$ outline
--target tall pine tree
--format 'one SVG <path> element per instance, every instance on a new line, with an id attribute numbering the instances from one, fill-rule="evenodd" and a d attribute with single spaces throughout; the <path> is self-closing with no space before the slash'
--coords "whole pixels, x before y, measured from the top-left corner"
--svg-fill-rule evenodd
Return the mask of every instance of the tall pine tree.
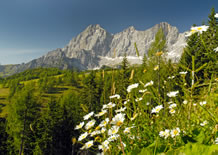
<path id="1" fill-rule="evenodd" d="M 34 137 L 33 131 L 32 131 L 30 126 L 36 121 L 39 116 L 39 113 L 40 107 L 36 100 L 36 99 L 33 94 L 33 90 L 34 86 L 31 84 L 22 89 L 19 93 L 15 94 L 11 101 L 10 105 L 9 105 L 7 121 L 7 131 L 8 135 L 12 138 L 12 147 L 15 154 L 31 154 L 33 149 Z"/>

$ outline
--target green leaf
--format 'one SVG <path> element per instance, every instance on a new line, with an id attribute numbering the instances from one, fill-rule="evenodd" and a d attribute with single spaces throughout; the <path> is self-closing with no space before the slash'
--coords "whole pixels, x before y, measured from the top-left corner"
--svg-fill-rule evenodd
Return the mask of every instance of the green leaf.
<path id="1" fill-rule="evenodd" d="M 207 63 L 203 64 L 202 66 L 195 70 L 196 73 L 203 69 L 206 65 L 207 67 Z"/>
<path id="2" fill-rule="evenodd" d="M 80 105 L 84 112 L 88 113 L 88 107 L 86 105 L 82 104 Z"/>
<path id="3" fill-rule="evenodd" d="M 136 51 L 137 56 L 139 57 L 139 52 L 137 47 L 136 42 L 134 44 Z"/>
<path id="4" fill-rule="evenodd" d="M 166 153 L 166 155 L 175 155 L 179 154 L 183 155 L 181 154 L 188 155 L 214 155 L 218 154 L 218 146 L 216 145 L 209 146 L 201 144 L 195 143 L 189 143 L 185 145 L 185 148 L 184 146 L 179 148 L 180 149 L 175 150 L 171 150 Z"/>

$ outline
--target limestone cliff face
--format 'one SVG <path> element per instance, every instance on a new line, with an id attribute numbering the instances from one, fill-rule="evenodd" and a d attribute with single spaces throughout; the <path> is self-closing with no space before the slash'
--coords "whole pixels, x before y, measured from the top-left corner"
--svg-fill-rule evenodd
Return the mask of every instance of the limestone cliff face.
<path id="1" fill-rule="evenodd" d="M 15 73 L 28 69 L 32 68 L 41 67 L 56 67 L 62 69 L 68 69 L 75 68 L 80 70 L 100 68 L 102 65 L 113 66 L 118 64 L 121 62 L 125 52 L 130 63 L 131 64 L 141 63 L 142 57 L 148 50 L 152 42 L 154 41 L 155 35 L 160 28 L 162 28 L 166 37 L 167 45 L 167 49 L 168 53 L 166 54 L 167 58 L 171 59 L 174 61 L 178 61 L 182 53 L 183 48 L 186 44 L 186 41 L 184 33 L 179 33 L 177 28 L 172 26 L 165 22 L 156 25 L 149 29 L 142 31 L 138 31 L 132 26 L 126 29 L 121 32 L 114 34 L 109 33 L 99 25 L 90 25 L 82 32 L 77 36 L 70 41 L 65 47 L 61 49 L 57 49 L 49 52 L 45 55 L 37 59 L 31 61 L 25 64 L 15 65 Z M 136 42 L 139 51 L 140 57 L 137 57 L 136 54 L 134 44 Z"/>
<path id="2" fill-rule="evenodd" d="M 147 30 L 143 31 L 138 31 L 132 26 L 119 33 L 115 34 L 111 34 L 98 25 L 92 25 L 88 26 L 85 30 L 76 37 L 72 39 L 66 47 L 61 50 L 65 53 L 68 58 L 75 58 L 80 60 L 81 64 L 83 64 L 87 69 L 91 69 L 100 67 L 104 65 L 110 65 L 108 66 L 114 65 L 120 63 L 125 52 L 126 52 L 128 57 L 131 64 L 140 63 L 143 56 L 148 50 L 155 37 L 155 35 L 160 28 L 162 28 L 166 37 L 168 50 L 167 58 L 169 58 L 176 61 L 180 58 L 183 48 L 186 44 L 185 38 L 184 34 L 180 34 L 177 28 L 172 26 L 165 22 L 158 24 L 151 28 Z M 136 42 L 141 57 L 136 57 L 136 54 L 134 44 Z M 137 61 L 134 59 L 138 59 Z"/>

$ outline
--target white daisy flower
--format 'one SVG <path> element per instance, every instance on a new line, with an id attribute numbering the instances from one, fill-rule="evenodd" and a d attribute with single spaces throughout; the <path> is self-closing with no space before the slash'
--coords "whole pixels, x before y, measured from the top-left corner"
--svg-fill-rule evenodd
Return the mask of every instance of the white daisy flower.
<path id="1" fill-rule="evenodd" d="M 117 134 L 114 134 L 112 135 L 108 138 L 109 143 L 110 142 L 117 140 L 117 138 L 121 135 Z"/>
<path id="2" fill-rule="evenodd" d="M 122 142 L 124 149 L 126 146 L 126 144 Z"/>
<path id="3" fill-rule="evenodd" d="M 133 140 L 135 139 L 135 135 L 130 135 L 130 137 L 129 138 Z"/>
<path id="4" fill-rule="evenodd" d="M 123 132 L 124 132 L 124 134 L 130 133 L 131 129 L 135 127 L 136 126 L 131 126 L 133 127 L 126 127 Z"/>
<path id="5" fill-rule="evenodd" d="M 141 97 L 134 100 L 137 102 L 138 102 L 144 99 Z"/>
<path id="6" fill-rule="evenodd" d="M 145 90 L 139 90 L 140 93 L 143 93 L 147 91 L 147 89 L 143 89 Z"/>
<path id="7" fill-rule="evenodd" d="M 125 114 L 119 113 L 115 115 L 112 119 L 111 124 L 113 124 L 117 126 L 121 126 L 123 123 L 125 119 Z"/>
<path id="8" fill-rule="evenodd" d="M 170 135 L 170 130 L 166 129 L 164 130 L 166 131 L 160 131 L 159 135 L 160 137 L 164 137 L 166 140 Z"/>
<path id="9" fill-rule="evenodd" d="M 104 140 L 106 141 L 102 142 L 102 146 L 105 147 L 107 147 L 109 145 L 109 141 L 108 140 Z"/>
<path id="10" fill-rule="evenodd" d="M 103 150 L 101 151 L 106 152 L 109 148 L 109 142 L 110 141 L 106 140 L 105 141 L 101 143 L 103 144 L 98 146 L 99 150 Z"/>
<path id="11" fill-rule="evenodd" d="M 174 79 L 175 77 L 176 76 L 172 76 L 168 77 L 168 79 Z"/>
<path id="12" fill-rule="evenodd" d="M 83 127 L 84 123 L 85 122 L 81 122 L 80 124 L 75 127 L 75 130 L 77 130 Z"/>
<path id="13" fill-rule="evenodd" d="M 101 134 L 101 131 L 97 130 L 92 132 L 91 132 L 90 136 L 92 137 L 96 135 Z"/>
<path id="14" fill-rule="evenodd" d="M 176 107 L 178 105 L 174 103 L 170 105 L 169 108 L 171 109 Z"/>
<path id="15" fill-rule="evenodd" d="M 151 81 L 145 84 L 144 87 L 151 86 L 152 86 L 154 82 L 151 80 Z"/>
<path id="16" fill-rule="evenodd" d="M 115 98 L 120 99 L 120 95 L 118 94 L 116 94 L 109 97 L 111 99 Z"/>
<path id="17" fill-rule="evenodd" d="M 88 120 L 90 117 L 94 115 L 94 112 L 93 111 L 88 114 L 84 116 L 83 115 L 84 120 Z"/>
<path id="18" fill-rule="evenodd" d="M 208 26 L 205 25 L 201 26 L 191 27 L 191 31 L 186 34 L 187 37 L 192 35 L 193 34 L 197 32 L 201 34 L 202 32 L 207 31 L 207 29 L 210 27 Z"/>
<path id="19" fill-rule="evenodd" d="M 218 13 L 216 13 L 215 16 L 215 18 L 218 18 Z"/>
<path id="20" fill-rule="evenodd" d="M 158 70 L 159 68 L 158 64 L 157 66 L 154 67 L 154 71 Z"/>
<path id="21" fill-rule="evenodd" d="M 102 111 L 95 115 L 95 117 L 99 117 L 105 115 L 103 114 L 107 113 L 107 110 L 102 110 Z"/>
<path id="22" fill-rule="evenodd" d="M 117 113 L 120 112 L 124 112 L 126 109 L 126 107 L 123 108 L 122 106 L 120 109 L 114 111 Z"/>
<path id="23" fill-rule="evenodd" d="M 146 105 L 150 105 L 149 101 L 148 103 L 147 101 Z"/>
<path id="24" fill-rule="evenodd" d="M 117 105 L 111 102 L 110 101 L 107 105 L 107 109 L 108 107 L 109 109 L 115 107 Z"/>
<path id="25" fill-rule="evenodd" d="M 183 104 L 187 104 L 188 102 L 189 101 L 185 100 L 184 99 Z"/>
<path id="26" fill-rule="evenodd" d="M 102 145 L 98 145 L 98 149 L 101 150 L 103 150 L 103 146 Z"/>
<path id="27" fill-rule="evenodd" d="M 215 144 L 218 144 L 218 138 L 215 139 Z"/>
<path id="28" fill-rule="evenodd" d="M 102 122 L 98 125 L 101 127 L 105 127 L 109 121 L 109 118 L 104 119 L 106 120 L 100 121 Z"/>
<path id="29" fill-rule="evenodd" d="M 170 133 L 172 138 L 173 138 L 179 135 L 180 131 L 180 129 L 178 128 L 176 128 L 172 130 L 171 131 Z"/>
<path id="30" fill-rule="evenodd" d="M 106 109 L 107 108 L 107 104 L 104 104 L 102 108 L 102 110 Z"/>
<path id="31" fill-rule="evenodd" d="M 112 135 L 117 133 L 119 130 L 119 126 L 112 126 L 112 128 L 108 130 L 108 135 Z"/>
<path id="32" fill-rule="evenodd" d="M 155 107 L 154 107 L 151 112 L 152 113 L 159 113 L 159 112 L 163 107 L 163 105 L 159 105 Z"/>
<path id="33" fill-rule="evenodd" d="M 169 113 L 170 112 L 172 114 L 174 114 L 176 111 L 174 109 L 170 109 Z"/>
<path id="34" fill-rule="evenodd" d="M 130 100 L 129 99 L 125 101 L 124 104 L 125 106 Z"/>
<path id="35" fill-rule="evenodd" d="M 196 106 L 198 104 L 194 103 L 193 102 L 193 106 Z"/>
<path id="36" fill-rule="evenodd" d="M 213 50 L 217 53 L 218 51 L 218 47 Z"/>
<path id="37" fill-rule="evenodd" d="M 130 85 L 127 87 L 127 92 L 131 92 L 132 89 L 137 88 L 139 84 L 137 83 Z"/>
<path id="38" fill-rule="evenodd" d="M 94 120 L 89 121 L 86 125 L 85 128 L 87 130 L 94 126 L 94 125 L 96 121 Z"/>
<path id="39" fill-rule="evenodd" d="M 84 139 L 88 136 L 88 133 L 86 132 L 82 134 L 81 134 L 78 139 L 78 141 L 82 141 Z"/>
<path id="40" fill-rule="evenodd" d="M 174 104 L 173 103 L 172 101 L 170 101 L 166 103 L 170 104 Z"/>
<path id="41" fill-rule="evenodd" d="M 180 91 L 173 91 L 166 94 L 168 95 L 166 96 L 171 97 L 176 97 L 179 92 Z"/>
<path id="42" fill-rule="evenodd" d="M 84 146 L 86 147 L 83 149 L 87 149 L 91 147 L 92 145 L 93 147 L 93 142 L 95 141 L 92 140 L 87 142 L 86 142 Z"/>
<path id="43" fill-rule="evenodd" d="M 104 133 L 106 130 L 106 128 L 104 127 L 101 128 L 101 133 Z"/>
<path id="44" fill-rule="evenodd" d="M 208 102 L 205 101 L 203 101 L 199 103 L 202 107 L 204 105 Z"/>
<path id="45" fill-rule="evenodd" d="M 204 122 L 200 123 L 200 126 L 204 126 L 208 124 L 208 121 L 205 120 Z"/>

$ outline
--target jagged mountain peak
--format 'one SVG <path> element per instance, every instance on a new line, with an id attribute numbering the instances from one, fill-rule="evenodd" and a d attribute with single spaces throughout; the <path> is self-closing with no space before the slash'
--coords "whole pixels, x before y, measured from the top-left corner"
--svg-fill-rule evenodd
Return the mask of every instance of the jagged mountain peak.
<path id="1" fill-rule="evenodd" d="M 88 26 L 87 27 L 82 33 L 94 33 L 100 31 L 105 31 L 106 33 L 106 30 L 98 24 L 92 24 Z"/>
<path id="2" fill-rule="evenodd" d="M 130 26 L 123 31 L 127 32 L 131 32 L 136 31 L 135 27 L 134 26 Z"/>

